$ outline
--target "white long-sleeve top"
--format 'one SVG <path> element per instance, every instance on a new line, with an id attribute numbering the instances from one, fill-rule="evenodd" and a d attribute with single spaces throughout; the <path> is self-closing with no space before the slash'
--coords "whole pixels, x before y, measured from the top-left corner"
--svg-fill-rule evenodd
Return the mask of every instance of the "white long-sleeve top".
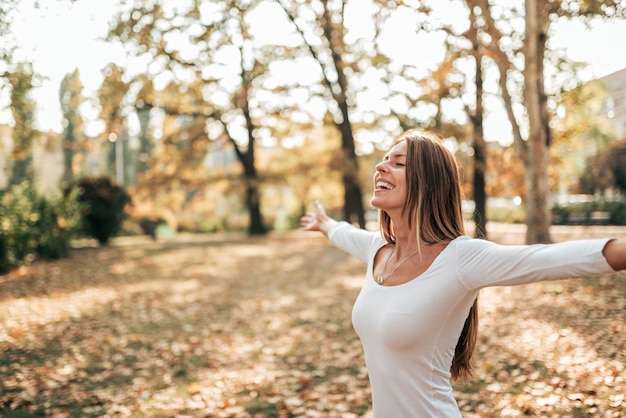
<path id="1" fill-rule="evenodd" d="M 372 272 L 374 255 L 385 243 L 380 233 L 365 231 L 340 221 L 329 230 L 328 237 L 333 244 L 367 263 L 366 278 L 352 310 L 353 325 L 362 343 L 371 386 L 374 418 L 407 418 L 462 417 L 452 393 L 450 369 L 456 345 L 469 311 L 480 289 L 489 286 L 518 285 L 532 282 L 608 274 L 614 272 L 601 253 L 608 240 L 580 240 L 554 244 L 520 245 L 499 245 L 489 241 L 462 236 L 451 241 L 425 272 L 409 282 L 395 286 L 382 286 L 377 284 Z"/>

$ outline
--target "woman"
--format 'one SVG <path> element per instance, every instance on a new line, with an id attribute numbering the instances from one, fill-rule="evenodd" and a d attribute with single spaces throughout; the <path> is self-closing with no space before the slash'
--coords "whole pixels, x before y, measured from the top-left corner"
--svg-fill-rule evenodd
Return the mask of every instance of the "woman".
<path id="1" fill-rule="evenodd" d="M 488 286 L 515 285 L 545 280 L 604 275 L 626 268 L 626 240 L 582 240 L 548 245 L 504 246 L 464 235 L 460 178 L 455 159 L 435 134 L 407 131 L 399 137 L 392 148 L 376 167 L 371 205 L 379 210 L 380 234 L 359 229 L 345 222 L 338 222 L 327 216 L 318 201 L 316 212 L 306 214 L 301 220 L 301 229 L 322 232 L 334 244 L 368 263 L 365 281 L 353 308 L 352 319 L 354 327 L 362 342 L 372 391 L 374 418 L 461 417 L 460 411 L 452 395 L 451 379 L 462 379 L 472 375 L 470 362 L 477 335 L 477 299 L 480 289 Z"/>

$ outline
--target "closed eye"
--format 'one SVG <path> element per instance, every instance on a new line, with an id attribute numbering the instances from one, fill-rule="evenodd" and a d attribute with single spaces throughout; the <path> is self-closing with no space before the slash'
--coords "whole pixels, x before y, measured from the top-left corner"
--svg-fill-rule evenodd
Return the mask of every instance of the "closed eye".
<path id="1" fill-rule="evenodd" d="M 394 166 L 399 167 L 405 167 L 406 165 L 404 162 L 404 158 L 407 157 L 403 154 L 393 154 L 391 155 L 385 155 L 382 160 L 381 163 L 383 162 L 387 162 L 392 161 Z"/>

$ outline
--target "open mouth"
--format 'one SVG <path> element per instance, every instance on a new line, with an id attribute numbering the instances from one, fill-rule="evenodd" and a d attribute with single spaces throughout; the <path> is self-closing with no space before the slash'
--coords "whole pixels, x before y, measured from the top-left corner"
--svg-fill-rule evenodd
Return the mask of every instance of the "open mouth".
<path id="1" fill-rule="evenodd" d="M 378 181 L 377 183 L 376 181 L 376 188 L 379 189 L 387 190 L 391 190 L 395 187 L 394 186 L 386 182 L 382 181 Z"/>

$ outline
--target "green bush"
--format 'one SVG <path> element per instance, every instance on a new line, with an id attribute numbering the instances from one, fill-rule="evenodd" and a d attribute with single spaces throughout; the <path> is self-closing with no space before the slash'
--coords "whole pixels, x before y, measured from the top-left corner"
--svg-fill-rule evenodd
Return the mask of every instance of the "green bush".
<path id="1" fill-rule="evenodd" d="M 0 273 L 5 273 L 23 264 L 26 264 L 35 258 L 36 237 L 34 231 L 34 221 L 37 217 L 37 214 L 33 213 L 33 204 L 30 191 L 23 186 L 15 186 L 10 189 L 2 192 L 0 200 L 0 210 L 2 213 L 2 219 L 0 227 Z"/>
<path id="2" fill-rule="evenodd" d="M 36 201 L 36 211 L 40 214 L 35 228 L 38 228 L 37 251 L 38 256 L 45 259 L 56 259 L 68 256 L 71 251 L 71 240 L 79 233 L 80 211 L 80 205 L 77 199 L 76 192 L 61 199 L 54 201 L 43 199 Z"/>
<path id="3" fill-rule="evenodd" d="M 78 204 L 74 195 L 55 199 L 42 197 L 30 186 L 25 183 L 0 192 L 0 212 L 2 216 L 0 223 L 0 273 L 5 273 L 21 265 L 27 264 L 38 258 L 46 259 L 63 257 L 68 255 L 71 249 L 71 241 L 76 233 L 79 216 Z"/>
<path id="4" fill-rule="evenodd" d="M 626 225 L 626 197 L 623 200 L 610 202 L 607 206 L 609 213 L 609 222 L 614 225 Z"/>
<path id="5" fill-rule="evenodd" d="M 95 178 L 84 178 L 78 183 L 66 189 L 66 194 L 76 192 L 77 189 L 77 200 L 82 203 L 83 207 L 82 212 L 82 227 L 83 231 L 86 235 L 94 238 L 101 244 L 105 244 L 120 231 L 123 221 L 126 215 L 125 208 L 130 201 L 130 197 L 123 188 L 113 183 L 109 177 L 97 177 Z"/>
<path id="6" fill-rule="evenodd" d="M 591 201 L 577 202 L 562 205 L 556 205 L 552 207 L 553 223 L 557 225 L 578 224 L 586 225 L 587 224 L 597 224 L 626 225 L 626 199 L 616 200 L 610 200 L 599 199 Z M 601 219 L 593 217 L 598 213 L 602 213 L 609 216 Z"/>

